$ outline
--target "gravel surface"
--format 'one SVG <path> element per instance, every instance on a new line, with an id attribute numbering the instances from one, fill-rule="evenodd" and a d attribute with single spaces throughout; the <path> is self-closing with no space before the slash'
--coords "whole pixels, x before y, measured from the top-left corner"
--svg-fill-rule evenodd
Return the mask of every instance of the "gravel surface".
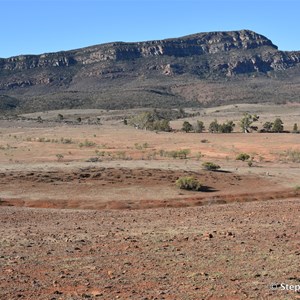
<path id="1" fill-rule="evenodd" d="M 300 283 L 300 217 L 300 205 L 299 198 L 285 200 L 277 200 L 262 202 L 236 203 L 187 208 L 164 208 L 137 210 L 68 210 L 9 207 L 1 206 L 0 211 L 0 280 L 0 299 L 161 299 L 300 299 L 300 294 L 291 290 L 282 290 L 281 284 L 288 284 L 291 289 Z M 272 284 L 278 287 L 271 289 Z"/>

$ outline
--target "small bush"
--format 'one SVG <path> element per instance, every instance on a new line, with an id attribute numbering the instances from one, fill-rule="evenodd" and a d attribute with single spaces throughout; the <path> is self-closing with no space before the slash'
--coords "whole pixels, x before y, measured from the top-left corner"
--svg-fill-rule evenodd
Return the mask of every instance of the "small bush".
<path id="1" fill-rule="evenodd" d="M 204 162 L 202 165 L 204 169 L 208 170 L 212 170 L 212 171 L 220 169 L 220 166 L 214 163 L 210 162 Z"/>
<path id="2" fill-rule="evenodd" d="M 61 143 L 64 144 L 70 144 L 74 143 L 72 140 L 72 138 L 63 138 L 63 136 L 60 140 Z"/>
<path id="3" fill-rule="evenodd" d="M 79 144 L 79 146 L 80 148 L 85 147 L 91 147 L 96 145 L 97 144 L 91 141 L 85 140 L 84 142 Z"/>
<path id="4" fill-rule="evenodd" d="M 236 158 L 236 160 L 246 161 L 247 160 L 250 158 L 250 157 L 251 156 L 246 153 L 240 153 Z"/>
<path id="5" fill-rule="evenodd" d="M 202 187 L 201 183 L 196 179 L 194 177 L 190 177 L 186 176 L 188 177 L 180 177 L 176 182 L 176 186 L 180 188 L 181 189 L 197 191 L 200 191 Z"/>
<path id="6" fill-rule="evenodd" d="M 56 154 L 57 160 L 60 161 L 64 158 L 64 155 L 59 153 L 60 154 Z"/>

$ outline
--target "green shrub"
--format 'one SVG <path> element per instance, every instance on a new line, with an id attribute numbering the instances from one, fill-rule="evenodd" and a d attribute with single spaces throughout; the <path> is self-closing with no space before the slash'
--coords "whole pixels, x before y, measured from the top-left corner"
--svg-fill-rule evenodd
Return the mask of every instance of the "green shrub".
<path id="1" fill-rule="evenodd" d="M 191 151 L 188 149 L 182 149 L 177 151 L 178 153 L 178 157 L 181 159 L 186 159 L 188 155 L 189 155 Z"/>
<path id="2" fill-rule="evenodd" d="M 246 161 L 247 160 L 250 158 L 250 157 L 251 156 L 246 153 L 239 153 L 241 154 L 237 155 L 236 160 Z"/>
<path id="3" fill-rule="evenodd" d="M 220 169 L 220 166 L 212 162 L 204 162 L 202 165 L 204 169 L 208 170 L 212 170 L 212 171 Z"/>
<path id="4" fill-rule="evenodd" d="M 79 146 L 80 148 L 85 147 L 91 147 L 96 145 L 97 144 L 91 141 L 85 140 L 84 142 L 79 144 Z"/>
<path id="5" fill-rule="evenodd" d="M 201 183 L 196 179 L 193 177 L 185 176 L 187 177 L 180 177 L 176 182 L 176 186 L 180 188 L 181 189 L 197 191 L 200 191 L 202 187 Z"/>
<path id="6" fill-rule="evenodd" d="M 57 160 L 60 161 L 64 158 L 64 155 L 59 153 L 60 154 L 56 154 Z"/>
<path id="7" fill-rule="evenodd" d="M 182 127 L 182 131 L 185 131 L 187 133 L 193 130 L 193 128 L 192 123 L 191 125 L 188 121 L 184 121 Z"/>

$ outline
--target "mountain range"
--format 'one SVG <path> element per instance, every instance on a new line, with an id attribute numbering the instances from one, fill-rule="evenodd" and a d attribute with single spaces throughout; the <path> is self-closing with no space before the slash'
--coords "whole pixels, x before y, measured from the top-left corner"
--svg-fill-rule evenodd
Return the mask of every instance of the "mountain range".
<path id="1" fill-rule="evenodd" d="M 300 102 L 300 51 L 281 51 L 266 37 L 249 30 L 199 33 L 178 38 L 133 43 L 119 42 L 107 43 L 74 50 L 36 55 L 23 55 L 0 59 L 0 113 L 15 113 L 41 111 L 69 108 L 93 108 L 116 109 L 144 107 L 179 107 L 208 106 L 233 103 L 257 103 L 270 102 L 275 103 Z"/>

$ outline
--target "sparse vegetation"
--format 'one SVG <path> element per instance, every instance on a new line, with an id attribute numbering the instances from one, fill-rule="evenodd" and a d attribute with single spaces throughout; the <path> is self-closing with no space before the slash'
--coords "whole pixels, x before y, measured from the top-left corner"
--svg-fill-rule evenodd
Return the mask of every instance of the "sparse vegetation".
<path id="1" fill-rule="evenodd" d="M 178 150 L 166 151 L 162 149 L 158 152 L 161 157 L 167 157 L 175 159 L 179 158 L 180 159 L 187 159 L 188 155 L 191 153 L 190 149 L 182 149 Z"/>
<path id="2" fill-rule="evenodd" d="M 289 149 L 285 151 L 284 152 L 279 154 L 281 160 L 285 161 L 286 162 L 300 163 L 300 150 L 295 150 Z"/>
<path id="3" fill-rule="evenodd" d="M 90 141 L 86 139 L 84 142 L 79 143 L 79 146 L 80 148 L 85 147 L 91 147 L 96 146 L 96 143 L 92 141 Z"/>
<path id="4" fill-rule="evenodd" d="M 180 177 L 176 182 L 177 187 L 178 187 L 181 189 L 196 191 L 200 191 L 202 187 L 202 185 L 197 179 L 193 177 L 188 177 L 188 176 L 186 177 Z"/>
<path id="5" fill-rule="evenodd" d="M 142 144 L 136 143 L 134 145 L 136 150 L 143 150 L 149 148 L 149 144 L 146 142 Z"/>

